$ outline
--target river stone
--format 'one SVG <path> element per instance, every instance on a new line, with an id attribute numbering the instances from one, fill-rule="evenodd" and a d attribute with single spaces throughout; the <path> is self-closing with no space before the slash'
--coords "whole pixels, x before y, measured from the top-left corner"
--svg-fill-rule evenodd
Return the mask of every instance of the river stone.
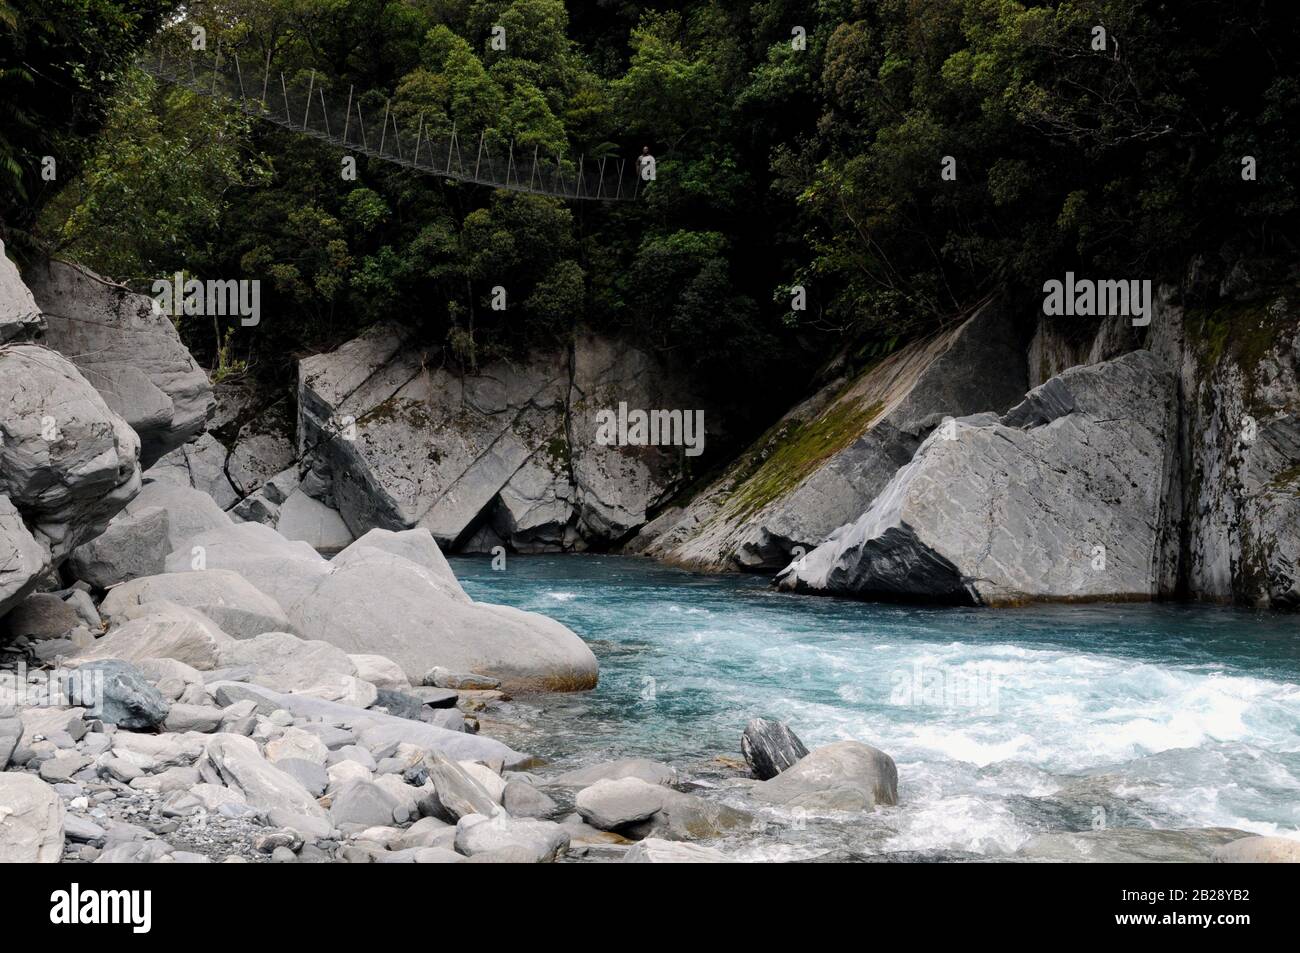
<path id="1" fill-rule="evenodd" d="M 510 779 L 506 783 L 502 793 L 501 804 L 512 817 L 527 817 L 543 819 L 551 818 L 560 810 L 555 801 L 529 783 L 516 779 Z"/>
<path id="2" fill-rule="evenodd" d="M 223 718 L 223 710 L 208 706 L 172 703 L 162 728 L 169 732 L 188 732 L 211 733 L 216 731 L 221 725 Z"/>
<path id="3" fill-rule="evenodd" d="M 154 686 L 149 683 L 137 668 L 123 660 L 108 659 L 83 663 L 64 677 L 64 688 L 71 704 L 84 706 L 106 724 L 115 725 L 123 729 L 138 731 L 156 728 L 167 719 L 170 706 Z M 99 694 L 102 688 L 102 700 Z"/>
<path id="4" fill-rule="evenodd" d="M 357 780 L 346 784 L 332 796 L 330 819 L 338 827 L 348 824 L 364 827 L 391 825 L 394 821 L 394 812 L 399 806 L 398 800 L 378 785 L 369 781 Z"/>
<path id="5" fill-rule="evenodd" d="M 287 775 L 291 776 L 303 786 L 312 797 L 320 797 L 329 786 L 329 776 L 325 771 L 325 767 L 315 762 L 305 761 L 301 758 L 282 758 L 276 762 L 276 766 Z"/>
<path id="6" fill-rule="evenodd" d="M 753 719 L 747 725 L 741 737 L 741 747 L 744 758 L 756 777 L 762 780 L 769 780 L 794 764 L 809 753 L 807 748 L 785 723 L 765 719 Z"/>
<path id="7" fill-rule="evenodd" d="M 212 736 L 205 748 L 200 770 L 211 768 L 226 785 L 243 794 L 250 805 L 261 810 L 282 809 L 314 818 L 324 816 L 324 811 L 306 789 L 293 777 L 264 759 L 255 742 L 243 736 L 223 733 Z"/>
<path id="8" fill-rule="evenodd" d="M 672 786 L 678 782 L 678 773 L 672 766 L 646 759 L 634 758 L 593 765 L 567 772 L 547 782 L 549 785 L 572 788 L 585 788 L 605 779 L 637 778 L 652 784 Z"/>
<path id="9" fill-rule="evenodd" d="M 191 608 L 202 613 L 235 639 L 251 639 L 263 633 L 287 631 L 292 625 L 280 606 L 237 573 L 220 569 L 205 569 L 201 571 L 167 573 L 133 580 L 113 588 L 101 604 L 100 611 L 111 623 L 118 621 L 127 605 L 142 605 L 161 600 Z"/>
<path id="10" fill-rule="evenodd" d="M 51 786 L 33 775 L 15 772 L 0 773 L 0 864 L 21 863 L 57 863 L 61 859 L 64 841 L 64 804 Z"/>
<path id="11" fill-rule="evenodd" d="M 648 818 L 626 826 L 618 832 L 632 839 L 655 837 L 674 840 L 688 840 L 714 837 L 750 824 L 753 818 L 748 814 L 723 804 L 661 786 L 655 786 L 662 800 L 660 809 Z"/>
<path id="12" fill-rule="evenodd" d="M 1229 842 L 1214 849 L 1213 860 L 1218 863 L 1300 863 L 1300 840 L 1292 838 L 1275 836 L 1251 836 Z"/>
<path id="13" fill-rule="evenodd" d="M 454 690 L 494 690 L 500 688 L 500 680 L 478 674 L 453 672 L 441 667 L 436 666 L 423 676 L 422 685 Z"/>
<path id="14" fill-rule="evenodd" d="M 553 822 L 528 819 L 514 819 L 502 813 L 494 817 L 472 814 L 461 818 L 456 826 L 455 849 L 468 857 L 508 849 L 520 852 L 513 862 L 541 863 L 554 862 L 568 850 L 570 839 L 562 826 Z"/>
<path id="15" fill-rule="evenodd" d="M 648 783 L 632 776 L 616 780 L 602 780 L 578 792 L 574 804 L 577 811 L 587 823 L 601 830 L 612 831 L 649 818 L 661 810 L 664 802 L 662 786 Z"/>
<path id="16" fill-rule="evenodd" d="M 121 607 L 121 617 L 124 621 L 77 656 L 77 662 L 114 658 L 130 661 L 158 658 L 174 659 L 202 672 L 218 667 L 221 647 L 233 639 L 201 613 L 163 600 L 141 605 Z"/>
<path id="17" fill-rule="evenodd" d="M 782 589 L 863 597 L 990 605 L 1018 604 L 1026 601 L 1156 597 L 1161 590 L 1161 532 L 1176 475 L 1173 460 L 1177 396 L 1172 377 L 1151 352 L 1142 349 L 1094 366 L 1071 368 L 1035 389 L 998 421 L 956 421 L 950 434 L 941 429 L 932 434 L 856 522 L 840 528 L 823 544 L 782 571 L 777 582 Z"/>
<path id="18" fill-rule="evenodd" d="M 410 682 L 397 664 L 384 656 L 369 654 L 352 654 L 348 656 L 353 664 L 356 676 L 372 684 L 381 691 L 400 693 L 408 692 L 412 686 Z"/>
<path id="19" fill-rule="evenodd" d="M 3 619 L 3 625 L 11 638 L 25 637 L 32 640 L 54 639 L 64 637 L 81 621 L 75 609 L 56 594 L 49 593 L 33 593 L 12 609 Z"/>
<path id="20" fill-rule="evenodd" d="M 328 750 L 322 741 L 314 735 L 294 727 L 286 727 L 279 736 L 266 743 L 264 753 L 267 759 L 276 764 L 285 759 L 300 759 L 324 766 L 328 755 Z"/>
<path id="21" fill-rule="evenodd" d="M 215 397 L 206 373 L 186 349 L 171 318 L 159 311 L 152 299 L 111 282 L 78 265 L 50 259 L 30 267 L 24 277 L 47 322 L 46 344 L 71 357 L 107 402 L 140 435 L 142 464 L 147 468 L 162 455 L 198 435 L 215 407 Z"/>
<path id="22" fill-rule="evenodd" d="M 879 805 L 897 805 L 897 770 L 892 758 L 879 749 L 854 741 L 842 741 L 819 747 L 777 776 L 756 785 L 751 789 L 752 797 L 791 809 L 855 811 L 872 810 Z"/>
<path id="23" fill-rule="evenodd" d="M 719 851 L 710 847 L 678 841 L 673 841 L 656 838 L 646 838 L 630 847 L 620 861 L 624 863 L 727 863 L 727 857 Z"/>
<path id="24" fill-rule="evenodd" d="M 324 685 L 331 676 L 354 676 L 357 668 L 347 654 L 327 642 L 316 640 L 306 640 L 282 631 L 267 631 L 255 637 L 226 643 L 220 649 L 220 666 L 228 668 L 246 667 L 256 672 L 251 682 L 281 692 L 296 692 Z"/>
<path id="25" fill-rule="evenodd" d="M 436 751 L 431 751 L 425 761 L 425 767 L 435 791 L 422 803 L 421 812 L 453 823 L 466 816 L 475 814 L 489 816 L 497 812 L 498 806 L 491 794 L 460 764 L 453 762 Z"/>

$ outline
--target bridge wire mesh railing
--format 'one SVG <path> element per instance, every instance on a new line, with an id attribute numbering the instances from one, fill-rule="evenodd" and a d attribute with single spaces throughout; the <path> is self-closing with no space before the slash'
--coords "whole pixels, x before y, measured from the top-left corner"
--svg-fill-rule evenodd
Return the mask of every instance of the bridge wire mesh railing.
<path id="1" fill-rule="evenodd" d="M 452 123 L 450 129 L 437 129 L 424 113 L 414 117 L 410 108 L 395 107 L 391 98 L 365 93 L 350 85 L 346 92 L 333 88 L 328 78 L 315 72 L 288 74 L 274 68 L 269 54 L 250 69 L 248 52 L 231 49 L 194 50 L 184 38 L 160 38 L 138 63 L 142 69 L 162 81 L 203 95 L 232 101 L 246 114 L 329 143 L 349 153 L 357 153 L 425 173 L 484 186 L 558 197 L 567 200 L 618 201 L 637 199 L 643 185 L 634 163 L 622 158 L 546 155 L 539 146 L 523 147 L 497 133 L 485 130 L 467 134 Z"/>

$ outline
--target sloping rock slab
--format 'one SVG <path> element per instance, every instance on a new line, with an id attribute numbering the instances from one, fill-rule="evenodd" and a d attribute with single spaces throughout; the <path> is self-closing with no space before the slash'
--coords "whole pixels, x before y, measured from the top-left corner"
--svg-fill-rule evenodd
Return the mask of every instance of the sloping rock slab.
<path id="1" fill-rule="evenodd" d="M 821 547 L 787 567 L 778 578 L 780 588 L 870 598 L 994 605 L 1017 604 L 1033 600 L 1150 599 L 1160 594 L 1161 527 L 1178 473 L 1174 458 L 1176 397 L 1172 377 L 1150 352 L 1142 349 L 1094 366 L 1072 368 L 1043 384 L 997 422 L 982 418 L 958 421 L 950 436 L 937 430 L 857 521 L 836 531 Z"/>

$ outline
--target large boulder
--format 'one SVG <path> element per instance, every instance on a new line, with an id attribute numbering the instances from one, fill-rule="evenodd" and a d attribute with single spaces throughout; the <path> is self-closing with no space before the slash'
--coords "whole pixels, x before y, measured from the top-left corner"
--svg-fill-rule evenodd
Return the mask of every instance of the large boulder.
<path id="1" fill-rule="evenodd" d="M 824 544 L 786 568 L 777 579 L 781 588 L 860 597 L 996 605 L 1030 601 L 1157 597 L 1161 590 L 1162 527 L 1178 477 L 1175 458 L 1177 397 L 1172 378 L 1150 351 L 1140 350 L 1097 365 L 1072 368 L 1030 392 L 1021 403 L 997 420 L 990 415 L 957 421 L 931 435 L 858 520 L 836 531 Z"/>
<path id="2" fill-rule="evenodd" d="M 595 686 L 598 664 L 590 649 L 574 632 L 547 617 L 504 606 L 475 603 L 448 593 L 447 582 L 431 571 L 403 557 L 375 550 L 360 552 L 349 549 L 335 557 L 316 589 L 289 609 L 297 630 L 335 644 L 348 653 L 378 653 L 396 662 L 413 683 L 435 666 L 490 675 L 499 679 L 506 691 L 551 691 L 582 690 Z"/>
<path id="3" fill-rule="evenodd" d="M 206 570 L 219 569 L 237 573 L 288 611 L 311 594 L 329 572 L 330 564 L 307 543 L 286 539 L 270 527 L 257 523 L 228 524 L 223 527 L 215 528 L 188 538 L 165 559 L 165 566 L 169 573 L 181 573 L 194 570 L 196 557 L 200 557 Z M 316 637 L 314 632 L 302 630 Z"/>
<path id="4" fill-rule="evenodd" d="M 234 640 L 202 613 L 173 603 L 157 601 L 124 609 L 120 617 L 121 623 L 76 656 L 77 663 L 105 659 L 119 659 L 132 662 L 152 659 L 173 659 L 198 670 L 212 670 L 219 666 L 223 645 Z"/>
<path id="5" fill-rule="evenodd" d="M 889 755 L 871 746 L 853 741 L 842 741 L 817 748 L 794 765 L 773 778 L 755 786 L 751 792 L 757 800 L 768 802 L 788 809 L 852 811 L 870 811 L 881 805 L 897 805 L 897 768 Z"/>
<path id="6" fill-rule="evenodd" d="M 455 847 L 458 852 L 471 857 L 482 854 L 510 850 L 518 852 L 511 859 L 520 862 L 543 863 L 554 862 L 568 850 L 570 842 L 569 835 L 562 826 L 554 822 L 531 819 L 516 819 L 502 813 L 490 818 L 477 814 L 467 815 L 456 824 Z"/>
<path id="7" fill-rule="evenodd" d="M 70 704 L 84 706 L 106 724 L 133 731 L 153 730 L 165 721 L 170 709 L 169 704 L 138 668 L 117 658 L 83 663 L 63 678 Z"/>
<path id="8" fill-rule="evenodd" d="M 159 311 L 153 300 L 107 280 L 82 267 L 53 259 L 32 266 L 24 276 L 48 326 L 45 339 L 49 346 L 71 357 L 108 403 L 140 435 L 142 461 L 145 467 L 201 432 L 216 402 L 206 372 L 194 361 L 169 317 Z"/>
<path id="9" fill-rule="evenodd" d="M 68 564 L 73 575 L 100 589 L 142 577 L 158 575 L 165 571 L 167 557 L 174 549 L 184 553 L 183 568 L 189 569 L 202 564 L 201 551 L 195 551 L 190 542 L 194 537 L 215 529 L 229 529 L 233 524 L 208 493 L 158 478 L 158 465 L 149 470 L 139 492 L 111 522 L 103 533 L 75 550 Z"/>
<path id="10" fill-rule="evenodd" d="M 17 267 L 5 256 L 4 243 L 0 240 L 0 346 L 15 341 L 38 340 L 45 330 L 45 322 L 31 293 L 20 277 Z"/>
<path id="11" fill-rule="evenodd" d="M 328 485 L 320 489 L 355 534 L 377 526 L 391 530 L 426 526 L 443 547 L 483 549 L 501 542 L 523 552 L 582 548 L 618 541 L 646 520 L 647 514 L 683 484 L 687 471 L 683 446 L 606 446 L 597 444 L 596 414 L 624 403 L 642 409 L 702 407 L 680 379 L 647 353 L 597 337 L 582 334 L 570 350 L 538 354 L 523 364 L 492 363 L 467 376 L 443 367 L 392 326 L 380 326 L 331 353 L 302 360 L 299 370 L 299 445 L 317 472 L 328 475 Z M 709 420 L 710 434 L 717 433 L 717 418 Z"/>
<path id="12" fill-rule="evenodd" d="M 219 656 L 222 668 L 251 668 L 254 672 L 252 682 L 281 692 L 294 692 L 322 686 L 336 676 L 357 676 L 356 666 L 342 650 L 324 641 L 304 640 L 286 632 L 270 631 L 249 639 L 233 640 L 220 647 Z"/>
<path id="13" fill-rule="evenodd" d="M 237 573 L 222 569 L 204 569 L 197 571 L 168 573 L 136 579 L 113 588 L 100 605 L 100 613 L 111 625 L 119 622 L 128 608 L 161 601 L 183 606 L 200 612 L 234 638 L 248 639 L 267 632 L 283 632 L 292 626 L 278 603 Z"/>
<path id="14" fill-rule="evenodd" d="M 33 344 L 0 346 L 0 552 L 10 558 L 0 576 L 0 616 L 25 595 L 46 572 L 63 561 L 78 546 L 101 533 L 111 519 L 140 489 L 139 442 L 133 430 L 115 414 L 72 364 L 57 353 Z"/>
<path id="15" fill-rule="evenodd" d="M 703 571 L 774 571 L 786 565 L 798 548 L 805 552 L 822 543 L 833 530 L 860 516 L 926 437 L 943 419 L 983 411 L 1006 411 L 1028 388 L 1022 337 L 1003 306 L 995 300 L 953 328 L 906 347 L 854 376 L 837 379 L 789 412 L 685 507 L 670 509 L 650 524 L 629 544 L 630 550 Z"/>
<path id="16" fill-rule="evenodd" d="M 0 773 L 0 864 L 23 863 L 57 863 L 61 859 L 64 840 L 64 809 L 62 800 L 51 786 L 33 775 L 13 772 Z"/>
<path id="17" fill-rule="evenodd" d="M 769 780 L 796 763 L 810 752 L 786 724 L 766 719 L 753 719 L 746 725 L 741 741 L 742 754 L 755 776 L 761 780 Z"/>

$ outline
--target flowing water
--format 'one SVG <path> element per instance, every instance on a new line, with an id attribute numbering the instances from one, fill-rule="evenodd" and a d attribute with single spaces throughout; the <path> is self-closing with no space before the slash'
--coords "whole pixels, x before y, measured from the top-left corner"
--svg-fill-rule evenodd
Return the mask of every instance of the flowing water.
<path id="1" fill-rule="evenodd" d="M 1300 837 L 1300 617 L 1211 607 L 1136 604 L 1051 606 L 1009 610 L 898 607 L 774 593 L 760 577 L 695 575 L 636 558 L 601 556 L 510 556 L 506 571 L 493 571 L 487 558 L 456 557 L 453 568 L 472 597 L 544 613 L 570 626 L 590 644 L 601 662 L 600 685 L 594 692 L 517 701 L 490 730 L 562 768 L 632 755 L 668 761 L 724 798 L 739 796 L 735 767 L 717 758 L 739 759 L 739 734 L 750 717 L 786 720 L 810 748 L 845 738 L 865 741 L 893 755 L 900 775 L 898 807 L 850 818 L 793 818 L 769 811 L 770 828 L 730 846 L 748 856 L 790 859 L 834 852 L 870 857 L 994 858 L 1011 854 L 1037 833 L 1108 827 L 1168 828 L 1222 826 Z"/>

